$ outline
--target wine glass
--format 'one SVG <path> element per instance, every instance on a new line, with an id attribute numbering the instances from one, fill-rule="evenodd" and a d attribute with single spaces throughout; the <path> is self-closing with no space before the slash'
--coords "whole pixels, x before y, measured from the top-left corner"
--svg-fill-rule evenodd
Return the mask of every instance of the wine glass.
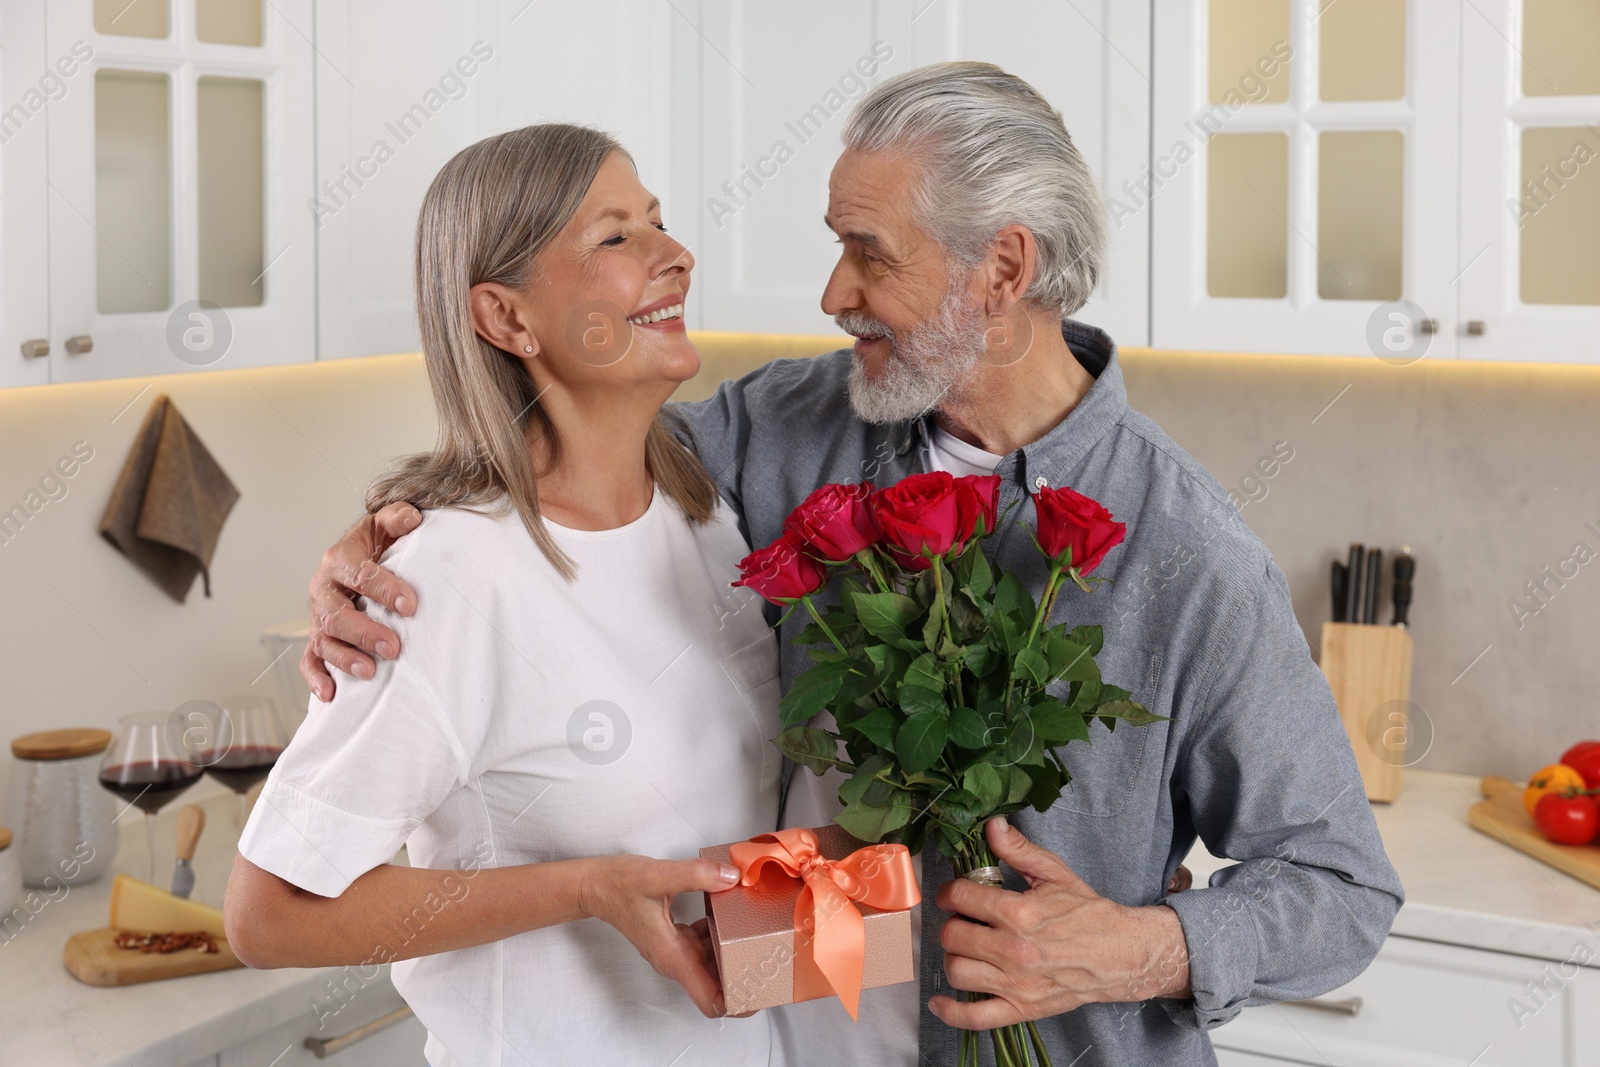
<path id="1" fill-rule="evenodd" d="M 215 779 L 234 792 L 237 798 L 236 824 L 242 828 L 246 820 L 248 792 L 268 775 L 287 744 L 287 736 L 274 704 L 269 698 L 253 695 L 225 697 L 215 705 L 216 711 L 214 726 L 209 735 L 211 743 L 193 755 L 193 760 Z"/>
<path id="2" fill-rule="evenodd" d="M 171 715 L 165 712 L 145 712 L 120 718 L 113 740 L 100 764 L 99 783 L 127 803 L 138 807 L 144 812 L 149 846 L 149 882 L 155 884 L 155 815 L 168 802 L 200 779 L 203 771 L 191 762 L 184 751 L 181 737 Z"/>

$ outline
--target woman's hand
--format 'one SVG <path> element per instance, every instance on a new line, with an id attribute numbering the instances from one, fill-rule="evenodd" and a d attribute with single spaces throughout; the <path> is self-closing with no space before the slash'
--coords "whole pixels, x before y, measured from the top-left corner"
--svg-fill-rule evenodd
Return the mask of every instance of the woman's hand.
<path id="1" fill-rule="evenodd" d="M 624 855 L 595 859 L 591 870 L 579 888 L 579 905 L 585 913 L 611 925 L 626 937 L 658 974 L 678 982 L 703 1014 L 711 1018 L 723 1017 L 725 1009 L 713 957 L 704 938 L 692 927 L 674 922 L 669 911 L 673 896 L 696 891 L 717 892 L 735 886 L 740 876 L 735 868 L 705 860 L 665 861 L 640 856 Z"/>
<path id="2" fill-rule="evenodd" d="M 316 698 L 326 703 L 334 697 L 335 683 L 327 667 L 328 663 L 359 678 L 371 678 L 376 670 L 372 654 L 392 660 L 399 652 L 399 639 L 393 630 L 369 618 L 351 603 L 357 594 L 378 601 L 402 616 L 410 616 L 416 608 L 415 590 L 376 562 L 391 545 L 421 524 L 421 512 L 404 502 L 390 505 L 361 519 L 325 555 L 310 586 L 311 635 L 299 666 L 302 674 Z"/>

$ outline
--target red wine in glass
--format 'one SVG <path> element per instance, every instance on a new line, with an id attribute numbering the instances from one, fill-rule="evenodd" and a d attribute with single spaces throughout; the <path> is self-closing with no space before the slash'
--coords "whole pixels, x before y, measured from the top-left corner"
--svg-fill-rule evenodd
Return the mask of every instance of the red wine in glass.
<path id="1" fill-rule="evenodd" d="M 100 784 L 126 802 L 152 815 L 164 807 L 166 803 L 200 779 L 203 771 L 187 763 L 166 763 L 138 762 L 122 764 L 103 769 L 99 773 Z"/>
<path id="2" fill-rule="evenodd" d="M 148 876 L 150 882 L 155 883 L 155 814 L 172 799 L 199 780 L 203 772 L 184 753 L 177 724 L 169 712 L 150 712 L 127 716 L 119 720 L 113 740 L 102 759 L 99 771 L 99 783 L 129 804 L 144 811 L 149 852 Z"/>
<path id="3" fill-rule="evenodd" d="M 222 784 L 237 794 L 246 794 L 258 783 L 267 777 L 283 750 L 282 745 L 248 745 L 233 748 L 205 767 L 205 771 Z"/>

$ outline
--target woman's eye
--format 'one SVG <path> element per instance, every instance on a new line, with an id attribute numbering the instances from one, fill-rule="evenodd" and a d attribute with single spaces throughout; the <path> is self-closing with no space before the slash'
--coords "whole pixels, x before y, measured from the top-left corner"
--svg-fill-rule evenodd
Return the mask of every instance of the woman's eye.
<path id="1" fill-rule="evenodd" d="M 663 223 L 659 223 L 655 226 L 660 232 L 665 233 L 669 233 L 668 227 Z"/>
<path id="2" fill-rule="evenodd" d="M 618 246 L 626 242 L 626 237 L 620 234 L 607 239 L 602 242 L 602 246 Z"/>

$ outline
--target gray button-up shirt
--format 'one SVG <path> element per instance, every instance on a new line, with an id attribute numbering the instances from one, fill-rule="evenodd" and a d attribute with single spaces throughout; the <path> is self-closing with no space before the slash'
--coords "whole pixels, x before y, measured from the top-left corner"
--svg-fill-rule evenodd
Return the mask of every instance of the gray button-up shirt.
<path id="1" fill-rule="evenodd" d="M 997 564 L 1013 570 L 1040 595 L 1047 571 L 1023 524 L 1037 521 L 1028 495 L 1040 480 L 1095 497 L 1128 526 L 1126 539 L 1095 571 L 1116 581 L 1089 594 L 1065 584 L 1050 620 L 1103 625 L 1102 675 L 1172 721 L 1107 730 L 1096 721 L 1090 742 L 1059 749 L 1074 780 L 1048 812 L 1023 811 L 1012 820 L 1028 837 L 1057 854 L 1099 894 L 1126 905 L 1166 904 L 1177 912 L 1188 944 L 1193 998 L 1088 1005 L 1038 1023 L 1055 1063 L 1125 1067 L 1216 1063 L 1206 1031 L 1234 1018 L 1242 1007 L 1317 995 L 1353 979 L 1373 960 L 1403 899 L 1403 888 L 1385 853 L 1336 704 L 1296 622 L 1285 577 L 1215 478 L 1152 421 L 1129 407 L 1113 342 L 1099 329 L 1067 320 L 1062 335 L 1095 382 L 1071 413 L 1049 433 L 1001 460 L 1001 509 L 1021 500 L 986 547 Z M 843 350 L 807 360 L 778 360 L 723 386 L 707 401 L 674 405 L 694 446 L 755 547 L 775 539 L 789 511 L 820 484 L 866 480 L 882 486 L 925 469 L 932 417 L 895 425 L 869 425 L 853 415 L 845 391 L 852 353 Z M 929 849 L 925 856 L 921 996 L 947 991 L 934 892 L 950 875 L 949 863 Z M 1213 875 L 1208 886 L 1165 896 L 1168 879 L 1199 836 L 1213 854 L 1239 861 Z M 921 1062 L 941 1067 L 956 1062 L 954 1032 L 924 1009 L 920 1032 Z M 796 613 L 780 633 L 784 689 L 810 664 L 792 642 L 805 619 Z"/>

